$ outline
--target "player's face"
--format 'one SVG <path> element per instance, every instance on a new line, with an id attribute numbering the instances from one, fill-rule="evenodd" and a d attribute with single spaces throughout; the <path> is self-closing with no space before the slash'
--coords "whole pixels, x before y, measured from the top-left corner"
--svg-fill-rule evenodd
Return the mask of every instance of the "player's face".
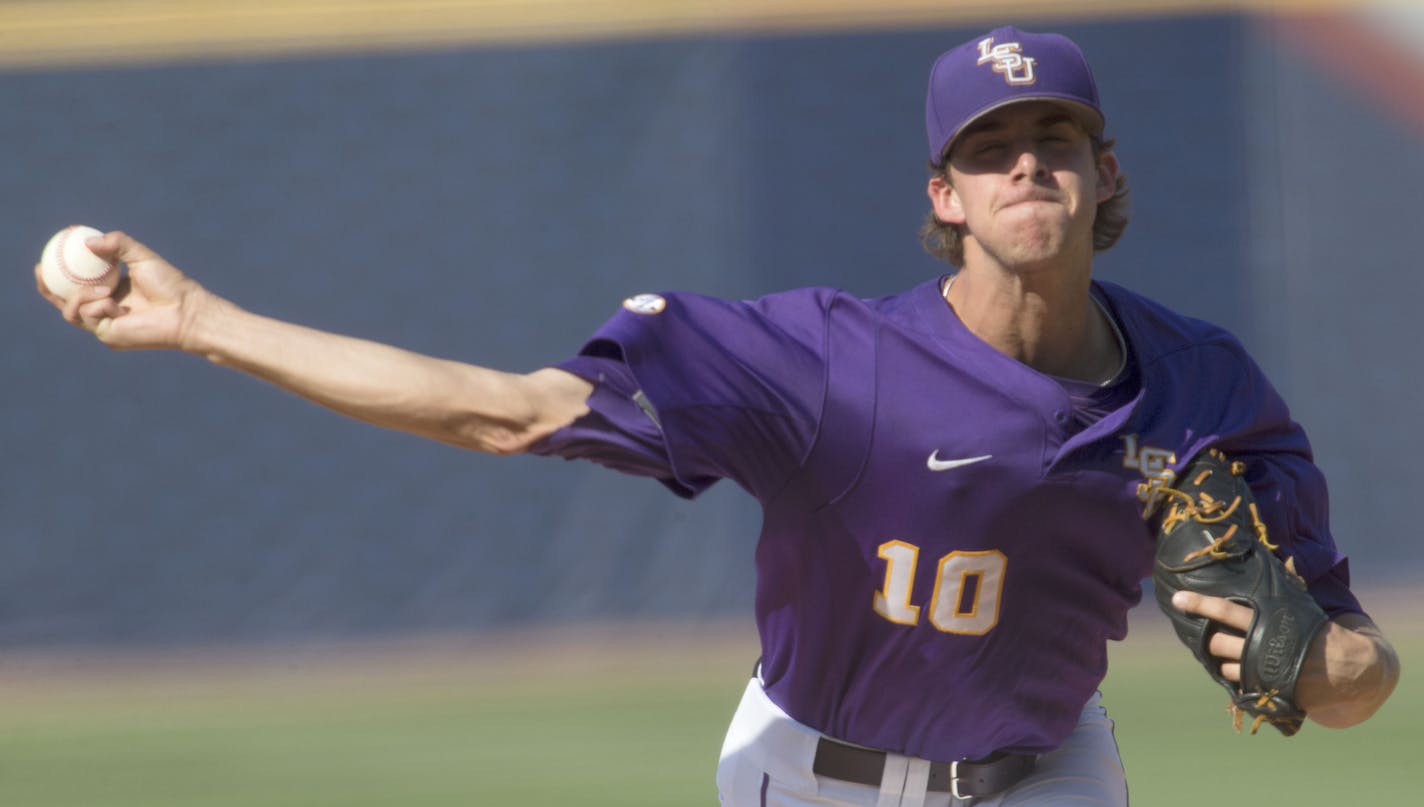
<path id="1" fill-rule="evenodd" d="M 929 191 L 939 219 L 962 227 L 967 262 L 987 257 L 1007 268 L 1032 268 L 1071 255 L 1091 259 L 1092 227 L 1098 203 L 1109 199 L 1115 190 L 1117 165 L 1110 152 L 1096 155 L 1089 134 L 1062 106 L 1049 102 L 1025 102 L 998 109 L 971 125 L 958 139 L 949 158 L 948 182 L 941 177 L 931 180 Z"/>

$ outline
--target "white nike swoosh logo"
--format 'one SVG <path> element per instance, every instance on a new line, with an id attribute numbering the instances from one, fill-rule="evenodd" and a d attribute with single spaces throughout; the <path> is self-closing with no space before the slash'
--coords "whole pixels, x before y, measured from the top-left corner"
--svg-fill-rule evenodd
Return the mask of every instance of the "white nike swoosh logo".
<path id="1" fill-rule="evenodd" d="M 929 470 L 938 472 L 952 469 L 991 459 L 993 455 L 986 455 L 970 458 L 947 460 L 939 460 L 937 457 L 938 452 L 936 449 L 929 457 L 927 461 L 927 466 Z"/>

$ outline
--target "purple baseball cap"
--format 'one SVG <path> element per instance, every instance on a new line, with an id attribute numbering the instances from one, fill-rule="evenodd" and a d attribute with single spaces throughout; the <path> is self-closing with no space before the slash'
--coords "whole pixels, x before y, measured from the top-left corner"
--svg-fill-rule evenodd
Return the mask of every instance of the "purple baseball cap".
<path id="1" fill-rule="evenodd" d="M 1060 102 L 1077 116 L 1091 135 L 1101 136 L 1105 123 L 1094 78 L 1085 57 L 1075 43 L 1060 34 L 1026 32 L 1006 25 L 941 54 L 931 69 L 926 106 L 926 118 L 931 162 L 938 164 L 960 132 L 971 123 L 997 108 L 1022 101 L 1041 100 Z"/>

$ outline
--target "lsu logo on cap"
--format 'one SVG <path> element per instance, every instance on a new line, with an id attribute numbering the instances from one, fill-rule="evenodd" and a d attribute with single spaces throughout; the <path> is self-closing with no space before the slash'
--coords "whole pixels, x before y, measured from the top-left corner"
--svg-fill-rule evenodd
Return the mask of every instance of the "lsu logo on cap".
<path id="1" fill-rule="evenodd" d="M 1005 83 L 1011 85 L 1033 85 L 1036 81 L 1034 70 L 1036 59 L 1022 55 L 1020 42 L 1007 42 L 995 45 L 993 37 L 987 37 L 978 43 L 979 58 L 975 65 L 992 64 L 992 70 L 1003 75 Z"/>
<path id="2" fill-rule="evenodd" d="M 651 315 L 660 313 L 666 309 L 666 299 L 657 294 L 643 293 L 627 298 L 623 303 L 623 307 L 632 313 Z"/>

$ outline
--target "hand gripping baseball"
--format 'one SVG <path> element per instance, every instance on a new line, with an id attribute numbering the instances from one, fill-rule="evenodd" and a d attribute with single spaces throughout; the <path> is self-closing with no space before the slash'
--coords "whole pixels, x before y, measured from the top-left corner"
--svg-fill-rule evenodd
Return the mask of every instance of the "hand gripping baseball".
<path id="1" fill-rule="evenodd" d="M 1289 737 L 1298 731 L 1306 714 L 1296 701 L 1296 683 L 1312 640 L 1329 619 L 1309 595 L 1291 560 L 1284 563 L 1275 555 L 1247 484 L 1241 477 L 1245 467 L 1212 449 L 1183 467 L 1174 485 L 1164 490 L 1168 505 L 1159 528 L 1153 576 L 1158 603 L 1171 620 L 1178 636 L 1231 698 L 1230 708 L 1239 731 L 1243 712 L 1252 716 L 1252 734 L 1266 721 Z M 1221 669 L 1221 660 L 1209 652 L 1212 635 L 1222 627 L 1200 615 L 1182 612 L 1171 605 L 1172 594 L 1184 590 L 1227 599 L 1254 609 L 1240 658 L 1240 682 L 1227 679 Z"/>
<path id="2" fill-rule="evenodd" d="M 203 289 L 147 247 L 121 232 L 111 232 L 88 242 L 89 249 L 100 257 L 127 265 L 127 275 L 114 286 L 84 289 L 65 299 L 54 294 L 44 285 L 40 265 L 35 267 L 38 292 L 59 309 L 68 322 L 94 333 L 100 341 L 115 349 L 146 349 L 179 348 L 196 307 L 202 303 Z"/>

